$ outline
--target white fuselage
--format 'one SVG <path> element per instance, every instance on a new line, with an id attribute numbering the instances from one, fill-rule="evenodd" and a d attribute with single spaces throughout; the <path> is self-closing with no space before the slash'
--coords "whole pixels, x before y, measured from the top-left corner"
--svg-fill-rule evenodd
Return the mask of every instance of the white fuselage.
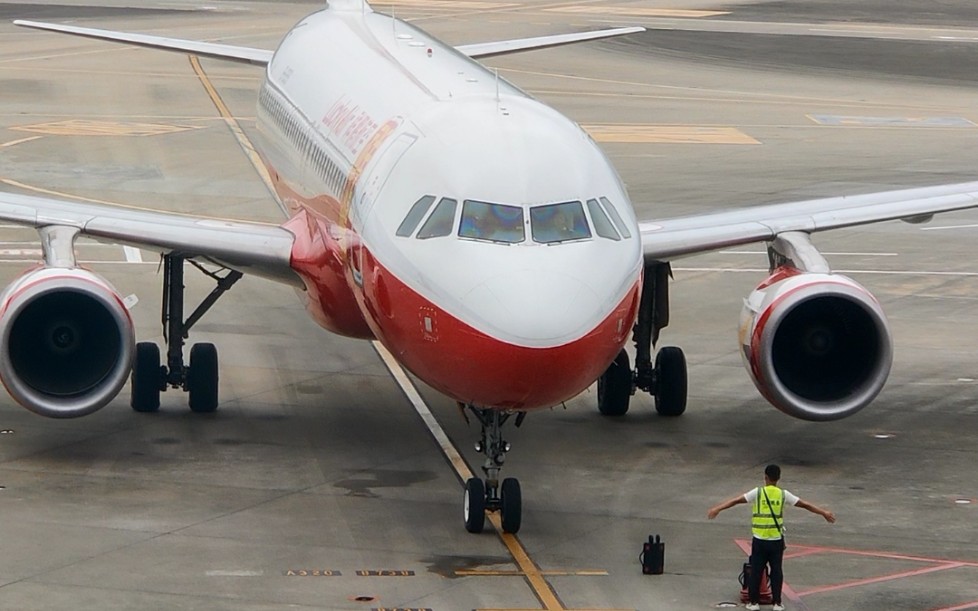
<path id="1" fill-rule="evenodd" d="M 292 263 L 307 284 L 310 312 L 325 327 L 347 335 L 378 338 L 417 375 L 459 401 L 490 407 L 529 409 L 557 404 L 589 386 L 623 346 L 634 321 L 642 269 L 642 251 L 636 221 L 623 186 L 604 154 L 578 126 L 457 51 L 408 24 L 363 8 L 333 7 L 304 19 L 286 36 L 268 66 L 259 101 L 260 150 L 291 220 L 285 225 L 298 235 Z"/>

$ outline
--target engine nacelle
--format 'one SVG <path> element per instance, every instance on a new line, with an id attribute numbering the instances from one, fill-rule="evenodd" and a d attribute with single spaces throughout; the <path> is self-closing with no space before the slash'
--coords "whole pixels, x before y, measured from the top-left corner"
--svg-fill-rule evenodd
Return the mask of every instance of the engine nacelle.
<path id="1" fill-rule="evenodd" d="M 87 270 L 43 267 L 29 271 L 6 288 L 0 298 L 0 378 L 10 395 L 27 409 L 47 417 L 65 418 L 87 415 L 101 408 L 118 394 L 130 374 L 134 350 L 134 333 L 131 318 L 118 293 L 101 277 Z"/>
<path id="2" fill-rule="evenodd" d="M 840 419 L 852 415 L 870 403 L 881 390 L 889 374 L 892 362 L 892 343 L 889 328 L 879 303 L 866 289 L 848 277 L 827 273 L 804 273 L 792 267 L 781 267 L 757 287 L 746 301 L 741 319 L 740 340 L 745 364 L 758 390 L 778 409 L 797 418 L 820 421 Z"/>

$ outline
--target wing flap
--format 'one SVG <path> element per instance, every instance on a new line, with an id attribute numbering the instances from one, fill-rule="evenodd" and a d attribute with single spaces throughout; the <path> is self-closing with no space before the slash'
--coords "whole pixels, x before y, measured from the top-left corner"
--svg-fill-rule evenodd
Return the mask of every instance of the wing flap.
<path id="1" fill-rule="evenodd" d="M 120 42 L 142 47 L 193 54 L 198 56 L 263 66 L 270 62 L 273 52 L 261 49 L 164 37 L 142 34 L 138 34 L 25 20 L 16 20 L 12 23 L 18 26 L 70 34 L 90 38 Z"/>
<path id="2" fill-rule="evenodd" d="M 580 42 L 607 38 L 645 31 L 644 27 L 624 27 L 587 32 L 545 36 L 502 41 L 462 45 L 455 47 L 458 51 L 474 59 L 484 58 L 538 49 L 548 48 Z"/>
<path id="3" fill-rule="evenodd" d="M 304 286 L 290 266 L 294 235 L 281 226 L 189 216 L 135 208 L 87 203 L 80 203 L 57 199 L 0 192 L 0 220 L 37 228 L 55 225 L 77 227 L 82 235 L 104 242 L 137 247 L 161 253 L 177 252 L 191 258 L 208 261 L 246 273 L 256 275 L 297 287 Z"/>
<path id="4" fill-rule="evenodd" d="M 781 233 L 789 231 L 815 232 L 899 219 L 917 219 L 935 214 L 978 207 L 978 182 L 945 185 L 880 192 L 861 195 L 817 199 L 747 208 L 640 223 L 645 261 L 664 261 L 705 252 L 772 239 Z"/>

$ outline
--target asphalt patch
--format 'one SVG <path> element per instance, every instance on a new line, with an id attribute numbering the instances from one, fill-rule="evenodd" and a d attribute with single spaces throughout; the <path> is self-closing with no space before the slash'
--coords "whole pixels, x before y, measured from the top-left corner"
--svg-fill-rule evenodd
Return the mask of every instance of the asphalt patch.
<path id="1" fill-rule="evenodd" d="M 25 3 L 19 3 L 7 4 L 0 4 L 0 20 L 29 19 L 46 21 L 84 18 L 89 19 L 124 17 L 157 16 L 166 15 L 211 13 L 214 11 L 207 11 L 188 9 L 171 9 L 120 7 L 107 7 L 72 5 L 44 5 Z"/>
<path id="2" fill-rule="evenodd" d="M 954 27 L 978 20 L 978 4 L 971 0 L 928 0 L 921 2 L 895 2 L 891 0 L 776 0 L 767 2 L 722 5 L 709 8 L 721 11 L 729 11 L 729 14 L 717 17 L 724 20 L 778 22 L 827 23 L 876 23 Z"/>
<path id="3" fill-rule="evenodd" d="M 796 73 L 800 71 L 877 79 L 908 80 L 947 85 L 969 85 L 978 82 L 978 46 L 938 42 L 868 39 L 821 36 L 753 34 L 716 32 L 651 30 L 605 43 L 608 49 L 631 54 L 714 66 L 721 65 L 748 69 Z"/>

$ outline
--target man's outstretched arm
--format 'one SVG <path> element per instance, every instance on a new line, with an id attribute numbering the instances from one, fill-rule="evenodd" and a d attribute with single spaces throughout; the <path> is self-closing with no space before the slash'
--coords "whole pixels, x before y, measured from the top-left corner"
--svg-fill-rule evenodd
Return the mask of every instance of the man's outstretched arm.
<path id="1" fill-rule="evenodd" d="M 711 508 L 708 512 L 707 517 L 712 520 L 722 511 L 739 504 L 744 504 L 748 502 L 743 495 L 739 495 Z"/>
<path id="2" fill-rule="evenodd" d="M 821 516 L 830 523 L 834 523 L 836 519 L 833 512 L 824 509 L 806 501 L 799 499 L 795 506 L 805 509 Z"/>

